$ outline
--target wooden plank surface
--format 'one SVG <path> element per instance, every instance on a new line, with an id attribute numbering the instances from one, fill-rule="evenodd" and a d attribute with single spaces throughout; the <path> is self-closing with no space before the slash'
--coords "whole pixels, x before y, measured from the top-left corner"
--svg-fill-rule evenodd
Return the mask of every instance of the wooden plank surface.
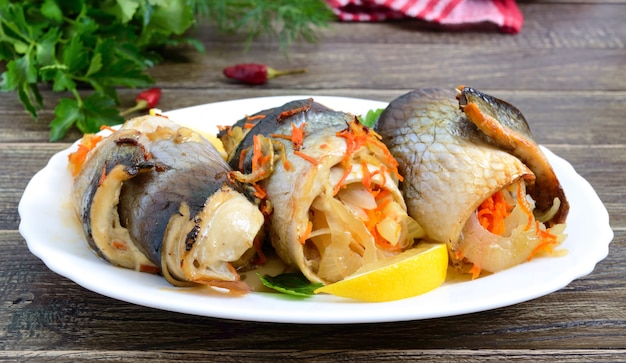
<path id="1" fill-rule="evenodd" d="M 223 361 L 283 362 L 301 360 L 314 362 L 369 361 L 561 361 L 565 362 L 626 361 L 626 147 L 626 25 L 626 1 L 519 1 L 526 22 L 519 35 L 500 34 L 489 29 L 452 30 L 409 21 L 379 24 L 335 24 L 322 32 L 320 44 L 295 45 L 287 57 L 270 44 L 259 40 L 244 52 L 240 38 L 218 34 L 213 28 L 202 26 L 196 34 L 208 47 L 205 55 L 189 50 L 173 51 L 165 62 L 149 71 L 163 90 L 161 109 L 168 110 L 222 100 L 281 95 L 324 95 L 354 97 L 388 101 L 414 88 L 468 84 L 513 103 L 524 113 L 538 142 L 569 162 L 592 185 L 607 208 L 615 235 L 607 258 L 600 262 L 592 273 L 551 294 L 508 307 L 471 314 L 419 321 L 347 325 L 305 325 L 244 322 L 193 316 L 137 306 L 96 294 L 49 270 L 28 248 L 18 231 L 19 221 L 17 206 L 27 182 L 56 153 L 81 136 L 74 130 L 60 143 L 48 143 L 48 124 L 53 117 L 52 109 L 62 95 L 44 89 L 45 108 L 36 122 L 24 112 L 15 94 L 0 95 L 0 292 L 0 361 L 110 362 L 125 361 L 144 362 Z M 275 79 L 266 85 L 249 88 L 224 79 L 220 70 L 230 64 L 250 61 L 266 63 L 278 68 L 307 67 L 307 74 Z M 121 89 L 122 107 L 130 106 L 137 91 Z"/>

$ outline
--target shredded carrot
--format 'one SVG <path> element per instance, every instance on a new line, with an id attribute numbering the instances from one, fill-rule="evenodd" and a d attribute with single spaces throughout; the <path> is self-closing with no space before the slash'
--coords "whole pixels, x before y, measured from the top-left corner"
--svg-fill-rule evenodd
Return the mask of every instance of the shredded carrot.
<path id="1" fill-rule="evenodd" d="M 112 246 L 117 249 L 122 250 L 127 250 L 127 246 L 126 243 L 123 242 L 118 240 L 114 240 L 112 243 Z"/>
<path id="2" fill-rule="evenodd" d="M 299 236 L 299 240 L 300 244 L 304 245 L 309 237 L 312 231 L 312 229 L 313 225 L 311 221 L 309 221 L 308 220 L 306 229 L 303 234 Z"/>
<path id="3" fill-rule="evenodd" d="M 155 266 L 141 264 L 139 267 L 139 271 L 142 272 L 148 273 L 157 274 L 160 272 L 160 268 L 159 268 Z"/>
<path id="4" fill-rule="evenodd" d="M 377 245 L 383 248 L 389 250 L 393 250 L 397 248 L 387 241 L 378 233 L 377 226 L 386 216 L 383 212 L 387 205 L 392 202 L 393 198 L 390 193 L 386 193 L 385 197 L 377 198 L 376 199 L 377 206 L 373 209 L 365 210 L 368 218 L 365 222 L 365 226 L 374 238 Z"/>
<path id="5" fill-rule="evenodd" d="M 257 198 L 261 199 L 265 199 L 267 196 L 267 194 L 265 190 L 261 185 L 254 183 L 252 185 L 255 190 L 254 194 Z"/>
<path id="6" fill-rule="evenodd" d="M 80 172 L 89 152 L 103 139 L 103 136 L 92 134 L 85 134 L 78 145 L 78 149 L 68 155 L 68 166 L 71 172 L 72 176 L 76 176 Z"/>
<path id="7" fill-rule="evenodd" d="M 263 163 L 263 153 L 261 150 L 261 144 L 259 141 L 259 137 L 255 134 L 253 138 L 252 137 L 253 142 L 252 157 L 252 170 L 256 170 L 260 168 Z"/>
<path id="8" fill-rule="evenodd" d="M 263 239 L 261 238 L 257 235 L 254 240 L 253 242 L 253 246 L 256 252 L 256 256 L 253 262 L 254 264 L 259 265 L 264 265 L 267 261 L 267 259 L 264 252 L 262 248 L 263 244 Z"/>
<path id="9" fill-rule="evenodd" d="M 270 134 L 270 137 L 274 138 L 278 138 L 287 140 L 291 141 L 292 139 L 290 135 L 280 134 Z"/>
<path id="10" fill-rule="evenodd" d="M 534 216 L 527 203 L 527 201 L 522 194 L 522 188 L 521 181 L 518 186 L 517 193 L 517 203 L 520 207 L 523 212 L 528 216 L 528 221 L 524 231 L 528 231 L 531 228 L 533 220 L 534 220 Z"/>
<path id="11" fill-rule="evenodd" d="M 241 171 L 243 171 L 243 167 L 245 159 L 245 157 L 247 154 L 248 149 L 243 149 L 240 154 L 239 158 L 238 169 Z"/>
<path id="12" fill-rule="evenodd" d="M 292 128 L 291 135 L 279 134 L 270 134 L 271 137 L 275 138 L 279 138 L 291 141 L 294 150 L 299 150 L 302 146 L 304 141 L 305 133 L 304 128 L 307 123 L 302 123 L 299 127 L 292 123 L 291 126 Z"/>
<path id="13" fill-rule="evenodd" d="M 106 164 L 105 164 L 102 169 L 102 171 L 99 179 L 97 184 L 98 188 L 104 181 L 106 177 Z"/>
<path id="14" fill-rule="evenodd" d="M 371 188 L 372 182 L 372 173 L 370 173 L 366 162 L 362 160 L 361 165 L 363 172 L 363 178 L 362 182 L 368 191 L 372 192 Z"/>
<path id="15" fill-rule="evenodd" d="M 504 198 L 504 192 L 500 190 L 489 197 L 481 203 L 477 210 L 478 219 L 482 227 L 494 234 L 502 236 L 505 231 L 505 224 L 504 222 L 505 218 L 509 216 L 514 206 L 509 205 Z"/>
<path id="16" fill-rule="evenodd" d="M 353 121 L 348 124 L 348 128 L 345 129 L 336 133 L 337 137 L 343 137 L 346 141 L 346 152 L 342 161 L 345 164 L 347 164 L 355 151 L 363 146 L 368 147 L 370 150 L 375 149 L 382 151 L 384 158 L 383 162 L 384 162 L 391 168 L 391 172 L 396 175 L 399 181 L 403 181 L 403 177 L 399 174 L 398 167 L 398 163 L 388 149 L 381 140 L 380 136 L 372 130 L 361 124 L 357 121 Z"/>
<path id="17" fill-rule="evenodd" d="M 243 127 L 245 129 L 250 129 L 254 127 L 255 126 L 257 125 L 253 123 L 245 123 Z"/>
<path id="18" fill-rule="evenodd" d="M 460 250 L 456 250 L 454 251 L 453 251 L 455 255 L 455 258 L 458 260 L 460 260 L 464 258 L 463 252 Z"/>
<path id="19" fill-rule="evenodd" d="M 258 115 L 250 116 L 246 116 L 246 120 L 249 122 L 253 121 L 257 121 L 261 119 L 265 118 L 265 115 L 260 114 Z"/>
<path id="20" fill-rule="evenodd" d="M 388 197 L 389 196 L 391 196 L 391 192 L 387 189 L 380 189 L 377 191 L 377 195 L 375 197 L 377 203 L 381 203 L 377 201 L 380 201 Z"/>
<path id="21" fill-rule="evenodd" d="M 101 131 L 106 130 L 110 131 L 111 132 L 115 132 L 116 130 L 110 126 L 106 125 L 102 125 L 100 128 Z"/>
<path id="22" fill-rule="evenodd" d="M 304 141 L 305 133 L 304 128 L 306 124 L 306 123 L 303 122 L 299 127 L 295 125 L 295 123 L 291 124 L 292 128 L 291 139 L 293 146 L 294 150 L 299 150 L 302 146 Z"/>
<path id="23" fill-rule="evenodd" d="M 310 99 L 309 103 L 303 106 L 295 108 L 290 110 L 284 111 L 279 114 L 276 121 L 280 122 L 284 119 L 294 115 L 301 112 L 305 112 L 308 111 L 311 107 L 312 99 Z"/>
<path id="24" fill-rule="evenodd" d="M 253 144 L 252 167 L 253 171 L 257 170 L 263 166 L 263 165 L 269 161 L 270 156 L 264 156 L 261 149 L 261 144 L 259 140 L 258 135 L 254 135 L 253 140 Z"/>
<path id="25" fill-rule="evenodd" d="M 391 251 L 400 252 L 401 248 L 399 244 L 395 246 L 381 236 L 377 229 L 377 225 L 387 216 L 383 212 L 386 206 L 391 202 L 393 198 L 390 195 L 389 198 L 385 198 L 380 201 L 375 209 L 365 210 L 368 217 L 368 221 L 365 221 L 365 225 L 368 230 L 373 237 L 376 244 L 380 247 L 386 250 Z"/>
<path id="26" fill-rule="evenodd" d="M 370 138 L 370 144 L 380 149 L 383 153 L 385 157 L 385 160 L 390 167 L 391 167 L 391 171 L 395 174 L 399 181 L 403 181 L 403 177 L 399 174 L 398 167 L 398 163 L 384 143 L 381 141 L 381 137 L 376 133 L 372 130 L 370 130 L 370 133 L 373 137 Z"/>
<path id="27" fill-rule="evenodd" d="M 230 125 L 218 125 L 217 127 L 219 132 L 223 132 L 225 131 L 228 136 L 232 137 L 234 134 L 233 127 Z M 241 127 L 236 127 L 239 128 Z"/>
<path id="28" fill-rule="evenodd" d="M 314 158 L 298 150 L 294 150 L 294 154 L 300 157 L 314 165 L 318 165 L 318 161 Z"/>
<path id="29" fill-rule="evenodd" d="M 344 170 L 344 173 L 341 178 L 335 186 L 333 190 L 333 196 L 337 194 L 343 185 L 344 181 L 346 180 L 348 176 L 351 171 L 352 167 L 351 165 L 347 165 Z"/>
<path id="30" fill-rule="evenodd" d="M 287 159 L 288 158 L 284 157 L 282 159 L 284 168 L 286 171 L 290 171 L 292 169 L 292 165 L 291 164 Z"/>
<path id="31" fill-rule="evenodd" d="M 361 132 L 358 136 L 355 130 L 359 130 L 352 126 L 352 122 L 347 129 L 345 129 L 336 133 L 336 135 L 345 139 L 346 141 L 346 151 L 344 155 L 343 162 L 348 163 L 354 152 L 357 148 L 365 144 L 366 140 L 366 135 Z"/>
<path id="32" fill-rule="evenodd" d="M 550 230 L 551 229 L 543 230 L 540 228 L 540 222 L 536 221 L 535 227 L 537 236 L 541 239 L 541 242 L 534 248 L 529 257 L 528 260 L 530 260 L 538 253 L 543 250 L 544 250 L 550 253 L 553 251 L 553 247 L 557 244 L 557 236 L 551 233 Z"/>
<path id="33" fill-rule="evenodd" d="M 482 268 L 475 264 L 473 264 L 473 265 L 469 270 L 468 272 L 472 274 L 472 280 L 478 278 L 482 270 Z"/>

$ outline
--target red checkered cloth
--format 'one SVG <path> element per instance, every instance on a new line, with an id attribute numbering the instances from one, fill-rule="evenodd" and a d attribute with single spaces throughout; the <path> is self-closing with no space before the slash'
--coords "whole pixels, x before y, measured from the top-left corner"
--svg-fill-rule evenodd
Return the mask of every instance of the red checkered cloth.
<path id="1" fill-rule="evenodd" d="M 515 34 L 521 30 L 523 23 L 523 17 L 517 5 L 515 0 L 326 0 L 341 21 L 362 21 L 369 22 L 397 19 L 414 18 L 444 25 L 451 25 L 474 24 L 488 22 L 496 24 L 503 32 Z"/>

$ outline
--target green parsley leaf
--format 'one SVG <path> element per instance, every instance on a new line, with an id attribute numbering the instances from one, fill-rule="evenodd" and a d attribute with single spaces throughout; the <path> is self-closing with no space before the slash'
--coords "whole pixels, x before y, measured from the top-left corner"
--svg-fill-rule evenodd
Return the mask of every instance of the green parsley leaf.
<path id="1" fill-rule="evenodd" d="M 121 124 L 124 120 L 113 106 L 115 105 L 115 100 L 104 94 L 95 92 L 83 100 L 65 98 L 61 99 L 55 109 L 55 117 L 50 124 L 51 128 L 50 141 L 58 141 L 64 136 L 69 128 L 75 125 L 82 133 L 94 133 L 100 130 L 101 126 Z"/>
<path id="2" fill-rule="evenodd" d="M 79 36 L 74 36 L 63 50 L 63 62 L 67 67 L 69 72 L 73 73 L 77 73 L 87 67 L 88 63 L 88 56 L 87 51 L 84 46 Z"/>
<path id="3" fill-rule="evenodd" d="M 267 275 L 263 276 L 257 273 L 257 274 L 261 281 L 265 286 L 286 294 L 303 297 L 308 297 L 314 295 L 315 290 L 323 286 L 323 283 L 312 283 L 301 273 L 286 273 L 275 276 L 271 276 Z"/>
<path id="4" fill-rule="evenodd" d="M 40 37 L 36 43 L 36 59 L 38 66 L 43 67 L 55 64 L 56 60 L 56 45 L 60 39 L 60 30 L 57 28 L 51 28 L 41 37 Z"/>
<path id="5" fill-rule="evenodd" d="M 61 9 L 55 0 L 45 0 L 41 6 L 41 14 L 57 23 L 61 23 L 63 20 L 63 14 Z"/>
<path id="6" fill-rule="evenodd" d="M 373 127 L 384 110 L 383 108 L 379 108 L 379 109 L 372 110 L 368 110 L 368 111 L 364 117 L 362 116 L 358 116 L 359 121 L 364 125 L 368 127 Z"/>
<path id="7" fill-rule="evenodd" d="M 119 19 L 122 24 L 128 23 L 133 17 L 139 8 L 140 2 L 136 0 L 117 0 L 109 7 L 104 10 L 112 14 Z"/>
<path id="8" fill-rule="evenodd" d="M 7 65 L 7 71 L 3 73 L 0 88 L 3 91 L 10 91 L 17 90 L 19 98 L 26 110 L 30 113 L 33 118 L 37 118 L 37 107 L 42 107 L 42 99 L 37 87 L 37 71 L 34 64 L 34 57 L 32 52 L 16 60 L 10 61 Z"/>
<path id="9" fill-rule="evenodd" d="M 63 137 L 72 126 L 77 123 L 82 116 L 77 100 L 74 99 L 62 98 L 57 105 L 54 112 L 55 116 L 50 125 L 51 129 L 50 134 L 50 141 L 57 141 L 63 138 Z"/>
<path id="10" fill-rule="evenodd" d="M 53 86 L 53 91 L 60 92 L 66 90 L 71 90 L 76 88 L 76 83 L 72 80 L 71 76 L 67 73 L 66 69 L 57 69 L 54 71 Z"/>
<path id="11" fill-rule="evenodd" d="M 107 95 L 96 92 L 85 98 L 81 110 L 85 116 L 77 123 L 77 127 L 84 133 L 91 133 L 98 132 L 102 126 L 108 125 L 109 126 L 123 123 L 124 119 L 120 116 L 118 111 L 114 107 L 117 101 Z"/>

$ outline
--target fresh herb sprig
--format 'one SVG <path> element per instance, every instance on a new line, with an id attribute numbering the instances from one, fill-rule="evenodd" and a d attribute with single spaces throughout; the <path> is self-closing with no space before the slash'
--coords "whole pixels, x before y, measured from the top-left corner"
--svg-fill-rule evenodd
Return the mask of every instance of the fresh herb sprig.
<path id="1" fill-rule="evenodd" d="M 319 39 L 315 29 L 327 27 L 334 17 L 332 12 L 324 0 L 213 0 L 205 1 L 197 0 L 197 11 L 200 16 L 205 16 L 217 25 L 220 31 L 227 33 L 239 33 L 247 34 L 247 44 L 259 36 L 266 36 L 278 40 L 280 48 L 284 50 L 296 40 L 302 40 L 313 43 Z"/>
<path id="2" fill-rule="evenodd" d="M 323 283 L 312 283 L 301 273 L 285 273 L 275 276 L 257 274 L 263 284 L 267 287 L 282 293 L 294 296 L 303 297 L 309 297 L 313 295 L 315 290 L 323 286 Z"/>
<path id="3" fill-rule="evenodd" d="M 366 116 L 358 116 L 359 121 L 364 125 L 368 127 L 374 127 L 380 116 L 384 110 L 384 108 L 377 108 L 379 109 L 374 109 L 368 110 L 368 112 L 364 115 Z"/>
<path id="4" fill-rule="evenodd" d="M 169 46 L 190 45 L 203 52 L 203 44 L 196 39 L 187 37 L 185 33 L 201 18 L 217 24 L 218 30 L 227 32 L 247 32 L 249 39 L 265 34 L 279 38 L 281 46 L 286 47 L 299 37 L 309 41 L 315 40 L 313 27 L 326 26 L 333 15 L 322 0 L 282 0 L 270 2 L 263 0 L 27 0 L 20 1 L 0 0 L 0 61 L 6 61 L 6 71 L 2 73 L 1 91 L 17 92 L 20 102 L 35 120 L 43 106 L 43 98 L 39 88 L 44 85 L 69 96 L 60 99 L 54 110 L 55 116 L 50 125 L 50 141 L 60 140 L 70 128 L 76 126 L 83 134 L 98 131 L 102 125 L 112 125 L 124 122 L 116 107 L 119 103 L 117 88 L 147 87 L 155 82 L 145 71 L 162 60 L 158 50 Z"/>

